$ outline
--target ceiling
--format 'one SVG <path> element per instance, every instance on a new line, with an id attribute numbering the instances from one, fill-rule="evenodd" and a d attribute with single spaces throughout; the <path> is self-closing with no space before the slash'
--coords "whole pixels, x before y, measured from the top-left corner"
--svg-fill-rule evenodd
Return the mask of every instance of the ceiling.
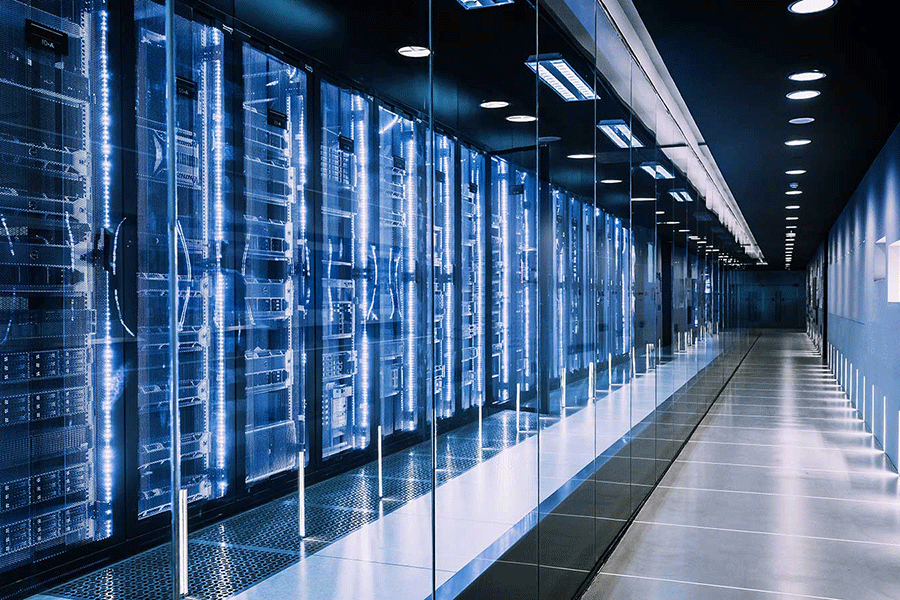
<path id="1" fill-rule="evenodd" d="M 680 0 L 674 10 L 672 0 L 633 0 L 648 30 L 718 164 L 771 268 L 784 269 L 785 217 L 792 212 L 799 216 L 793 268 L 804 266 L 812 256 L 900 119 L 900 102 L 896 102 L 896 37 L 900 3 L 856 0 L 840 0 L 835 8 L 812 15 L 797 15 L 787 11 L 788 0 Z M 824 80 L 803 84 L 788 80 L 790 73 L 818 68 L 828 74 Z M 785 94 L 798 89 L 818 89 L 822 95 L 809 101 L 790 101 Z M 812 144 L 794 149 L 784 145 L 785 140 L 806 137 Z M 810 125 L 790 125 L 789 119 L 808 116 L 817 119 Z M 799 182 L 803 195 L 785 196 L 791 182 Z M 806 169 L 806 174 L 794 177 L 784 175 L 788 169 Z M 800 204 L 800 211 L 786 211 L 787 204 Z"/>

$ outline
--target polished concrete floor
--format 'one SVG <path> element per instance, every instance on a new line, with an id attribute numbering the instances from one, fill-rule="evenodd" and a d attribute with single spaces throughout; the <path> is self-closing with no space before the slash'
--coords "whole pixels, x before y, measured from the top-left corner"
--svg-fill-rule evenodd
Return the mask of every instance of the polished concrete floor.
<path id="1" fill-rule="evenodd" d="M 897 472 L 852 410 L 847 399 L 823 364 L 806 336 L 799 333 L 774 333 L 761 336 L 718 400 L 654 492 L 584 597 L 589 600 L 751 600 L 771 598 L 890 600 L 900 599 L 900 501 Z"/>

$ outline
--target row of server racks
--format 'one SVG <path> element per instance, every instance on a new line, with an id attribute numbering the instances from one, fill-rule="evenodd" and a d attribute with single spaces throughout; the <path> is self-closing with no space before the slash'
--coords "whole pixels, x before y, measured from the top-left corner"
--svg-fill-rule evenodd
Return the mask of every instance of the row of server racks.
<path id="1" fill-rule="evenodd" d="M 149 0 L 136 0 L 133 14 L 111 17 L 103 0 L 7 0 L 0 8 L 0 34 L 8 43 L 0 56 L 0 457 L 0 572 L 25 576 L 163 528 L 170 501 L 168 353 L 179 352 L 178 393 L 182 431 L 182 483 L 194 510 L 227 505 L 263 489 L 284 492 L 303 461 L 311 478 L 371 459 L 376 434 L 399 445 L 426 440 L 434 420 L 446 428 L 471 420 L 478 410 L 534 396 L 538 373 L 538 187 L 534 172 L 429 127 L 423 121 L 193 13 L 177 16 L 176 166 L 166 164 L 164 7 Z M 553 217 L 551 379 L 586 376 L 589 363 L 628 353 L 628 229 L 625 223 L 562 189 L 553 188 Z M 168 347 L 167 169 L 177 169 L 179 348 Z M 118 43 L 132 45 L 113 69 L 109 50 Z M 430 191 L 426 159 L 431 148 L 434 168 Z"/>

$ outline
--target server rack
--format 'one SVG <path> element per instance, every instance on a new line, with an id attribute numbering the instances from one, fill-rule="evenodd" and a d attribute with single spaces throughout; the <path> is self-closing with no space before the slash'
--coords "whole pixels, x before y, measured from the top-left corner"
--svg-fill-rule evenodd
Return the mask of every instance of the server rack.
<path id="1" fill-rule="evenodd" d="M 114 226 L 119 218 L 111 197 L 111 117 L 108 45 L 109 19 L 103 2 L 78 1 L 42 4 L 40 8 L 7 1 L 0 9 L 0 36 L 8 42 L 0 59 L 0 339 L 0 555 L 0 572 L 30 564 L 64 552 L 72 546 L 112 536 L 115 486 L 112 473 L 116 460 L 114 414 L 121 389 L 121 373 L 118 317 L 114 303 Z"/>
<path id="2" fill-rule="evenodd" d="M 319 279 L 322 321 L 322 360 L 321 454 L 324 459 L 349 449 L 365 449 L 371 442 L 370 411 L 370 336 L 366 301 L 370 299 L 370 273 L 374 276 L 374 264 L 370 266 L 368 240 L 373 192 L 371 180 L 370 147 L 372 103 L 370 99 L 355 91 L 322 81 L 320 92 L 321 132 L 321 171 L 322 275 Z"/>
<path id="3" fill-rule="evenodd" d="M 461 364 L 460 387 L 460 405 L 463 410 L 476 406 L 483 406 L 485 402 L 485 362 L 484 358 L 485 322 L 485 250 L 484 246 L 486 174 L 484 154 L 461 144 L 459 153 L 460 189 L 460 258 L 458 263 L 460 272 L 460 358 Z"/>
<path id="4" fill-rule="evenodd" d="M 456 413 L 458 397 L 459 373 L 456 367 L 458 363 L 456 352 L 457 336 L 456 312 L 461 308 L 457 296 L 456 268 L 457 262 L 456 218 L 457 214 L 456 145 L 448 136 L 434 133 L 434 160 L 435 164 L 433 196 L 433 251 L 432 264 L 433 268 L 434 338 L 434 405 L 439 419 L 452 417 Z"/>
<path id="5" fill-rule="evenodd" d="M 307 73 L 245 42 L 242 47 L 244 181 L 243 206 L 244 233 L 240 269 L 242 281 L 244 321 L 244 407 L 245 481 L 249 484 L 298 467 L 299 451 L 304 451 L 304 462 L 308 461 L 306 419 L 306 336 L 311 298 L 311 266 L 308 236 L 307 173 L 308 166 L 307 127 Z"/>
<path id="6" fill-rule="evenodd" d="M 182 453 L 182 483 L 190 502 L 222 496 L 226 492 L 229 442 L 226 423 L 230 392 L 225 382 L 231 351 L 227 346 L 224 328 L 229 283 L 222 252 L 229 216 L 226 204 L 228 192 L 224 166 L 227 147 L 224 96 L 224 35 L 221 29 L 176 16 L 177 71 L 176 138 L 179 269 L 178 273 L 180 340 L 179 400 Z M 168 296 L 168 259 L 165 206 L 166 202 L 165 121 L 165 47 L 163 7 L 148 0 L 135 3 L 137 46 L 136 97 L 138 174 L 137 196 L 139 257 L 138 266 L 138 383 L 140 496 L 138 514 L 141 519 L 171 508 L 168 372 L 169 347 L 167 334 Z"/>
<path id="7" fill-rule="evenodd" d="M 421 425 L 419 407 L 424 404 L 425 380 L 429 373 L 423 368 L 428 331 L 426 304 L 428 289 L 426 263 L 426 228 L 424 210 L 426 129 L 421 123 L 384 106 L 378 106 L 378 191 L 376 202 L 368 209 L 370 222 L 360 240 L 361 253 L 369 257 L 365 283 L 367 291 L 359 308 L 366 334 L 363 342 L 368 345 L 375 340 L 377 346 L 365 362 L 365 370 L 378 375 L 372 390 L 376 395 L 383 435 L 404 431 L 412 431 Z M 436 391 L 446 385 L 443 369 L 434 372 Z M 444 325 L 444 315 L 435 311 L 435 317 Z M 366 259 L 361 255 L 361 264 L 366 265 Z"/>
<path id="8" fill-rule="evenodd" d="M 537 371 L 537 224 L 537 189 L 533 173 L 517 167 L 504 159 L 492 157 L 491 166 L 492 188 L 491 200 L 492 304 L 492 370 L 494 401 L 521 400 L 520 394 L 534 395 Z"/>

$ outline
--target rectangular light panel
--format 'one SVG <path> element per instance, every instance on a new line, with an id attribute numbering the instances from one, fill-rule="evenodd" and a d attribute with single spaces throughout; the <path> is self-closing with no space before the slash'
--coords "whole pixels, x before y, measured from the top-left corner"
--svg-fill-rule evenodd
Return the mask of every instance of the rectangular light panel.
<path id="1" fill-rule="evenodd" d="M 674 175 L 659 162 L 646 162 L 641 164 L 641 169 L 642 169 L 657 180 L 669 180 L 674 179 Z"/>
<path id="2" fill-rule="evenodd" d="M 684 202 L 688 203 L 694 201 L 690 194 L 686 189 L 675 189 L 668 192 L 677 202 Z"/>
<path id="3" fill-rule="evenodd" d="M 619 119 L 617 120 L 608 120 L 602 121 L 598 124 L 598 128 L 615 144 L 620 148 L 641 148 L 645 146 L 639 139 L 635 137 L 630 127 L 626 124 L 624 120 Z"/>
<path id="4" fill-rule="evenodd" d="M 461 6 L 467 10 L 476 9 L 509 4 L 513 4 L 514 0 L 457 0 Z"/>
<path id="5" fill-rule="evenodd" d="M 536 72 L 542 81 L 550 87 L 567 102 L 577 101 L 594 100 L 599 98 L 581 76 L 576 73 L 564 58 L 558 54 L 544 54 L 530 57 L 526 64 L 532 71 Z"/>

